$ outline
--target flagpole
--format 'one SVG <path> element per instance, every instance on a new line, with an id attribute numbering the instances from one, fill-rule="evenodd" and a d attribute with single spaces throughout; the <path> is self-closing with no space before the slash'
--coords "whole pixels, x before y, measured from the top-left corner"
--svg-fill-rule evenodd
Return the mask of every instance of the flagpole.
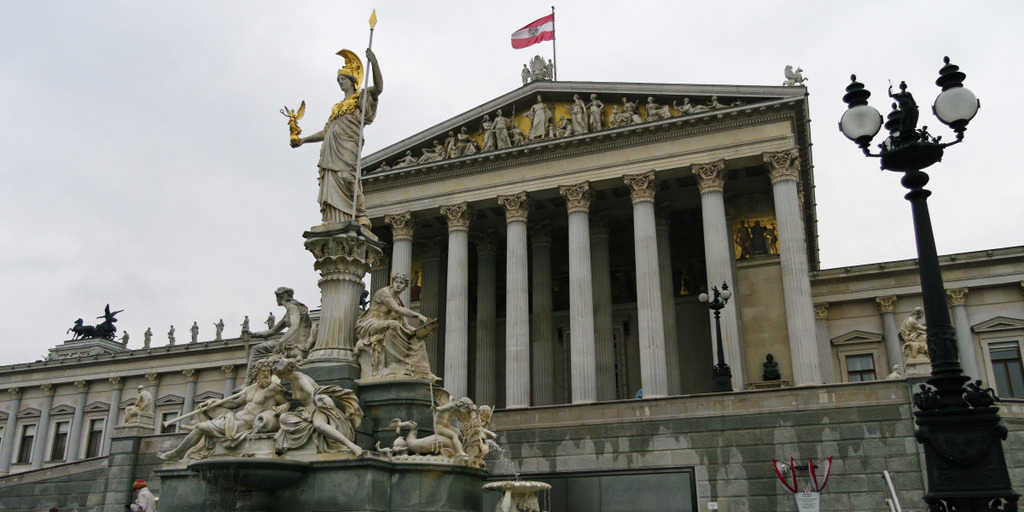
<path id="1" fill-rule="evenodd" d="M 552 13 L 552 38 L 553 60 L 553 80 L 557 82 L 557 55 L 555 41 L 556 36 L 555 35 L 555 7 L 551 5 Z"/>
<path id="2" fill-rule="evenodd" d="M 361 92 L 360 111 L 359 117 L 360 123 L 358 132 L 359 136 L 357 144 L 357 158 L 353 191 L 352 220 L 357 222 L 357 202 L 359 193 L 361 186 L 361 166 L 363 142 L 364 142 L 363 132 L 365 125 L 365 117 L 367 98 L 367 91 L 371 73 L 369 71 L 370 60 L 367 58 L 367 65 L 364 71 L 364 84 Z M 376 22 L 375 8 L 369 20 L 370 27 L 368 47 L 368 50 L 372 50 L 373 33 Z"/>

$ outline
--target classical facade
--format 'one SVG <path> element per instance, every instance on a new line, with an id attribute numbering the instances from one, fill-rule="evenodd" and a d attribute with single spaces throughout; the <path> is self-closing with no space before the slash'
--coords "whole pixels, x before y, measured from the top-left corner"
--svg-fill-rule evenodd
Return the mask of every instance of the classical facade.
<path id="1" fill-rule="evenodd" d="M 928 374 L 927 364 L 909 364 L 902 348 L 902 323 L 921 302 L 916 263 L 910 260 L 820 270 L 818 263 L 812 155 L 805 87 L 675 85 L 536 81 L 365 157 L 363 188 L 373 231 L 387 249 L 371 272 L 371 294 L 400 272 L 413 278 L 400 300 L 442 326 L 428 341 L 429 363 L 451 394 L 498 406 L 493 423 L 511 463 L 490 465 L 493 475 L 517 473 L 552 483 L 552 510 L 706 510 L 712 502 L 730 511 L 797 509 L 774 475 L 771 460 L 836 458 L 830 487 L 823 492 L 823 507 L 832 510 L 883 509 L 885 496 L 880 474 L 884 469 L 894 474 L 904 510 L 923 510 L 922 458 L 913 436 L 911 385 Z M 205 399 L 227 396 L 245 380 L 247 339 L 231 339 L 130 350 L 111 344 L 81 352 L 82 341 L 66 342 L 51 360 L 0 367 L 0 474 L 0 490 L 23 491 L 25 503 L 44 505 L 30 490 L 63 477 L 72 490 L 81 475 L 101 475 L 103 490 L 82 489 L 82 511 L 123 505 L 134 477 L 151 479 L 157 452 L 173 447 L 182 435 L 162 422 L 188 412 Z M 1004 397 L 1001 413 L 1012 434 L 1005 447 L 1017 489 L 1024 483 L 1020 446 L 1024 383 L 1020 352 L 1024 337 L 1024 246 L 942 256 L 943 271 L 964 370 Z M 712 394 L 711 370 L 716 360 L 715 322 L 698 297 L 703 288 L 726 283 L 733 294 L 720 318 L 724 361 L 732 368 L 732 393 Z M 127 406 L 136 402 L 139 386 L 152 396 L 150 431 L 117 432 Z M 668 492 L 639 495 L 636 490 L 654 486 Z"/>

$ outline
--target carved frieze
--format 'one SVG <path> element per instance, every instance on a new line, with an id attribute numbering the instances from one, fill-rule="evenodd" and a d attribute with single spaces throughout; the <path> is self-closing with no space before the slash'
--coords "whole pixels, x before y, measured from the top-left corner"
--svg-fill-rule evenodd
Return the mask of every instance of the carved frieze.
<path id="1" fill-rule="evenodd" d="M 565 199 L 568 212 L 589 212 L 590 203 L 592 199 L 589 180 L 584 182 L 572 185 L 564 185 L 559 187 L 559 193 Z"/>
<path id="2" fill-rule="evenodd" d="M 716 161 L 702 164 L 692 164 L 692 172 L 696 177 L 698 186 L 700 193 L 711 192 L 716 191 L 721 193 L 724 189 L 724 185 L 727 177 L 724 158 Z"/>
<path id="3" fill-rule="evenodd" d="M 656 190 L 656 183 L 654 171 L 650 171 L 643 173 L 623 176 L 624 182 L 628 187 L 630 192 L 630 196 L 633 203 L 644 202 L 653 202 Z"/>

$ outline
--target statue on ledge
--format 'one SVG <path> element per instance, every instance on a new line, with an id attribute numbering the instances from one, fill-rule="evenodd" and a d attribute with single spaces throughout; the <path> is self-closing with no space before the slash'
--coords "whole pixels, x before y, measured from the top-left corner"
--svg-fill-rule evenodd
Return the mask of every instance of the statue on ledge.
<path id="1" fill-rule="evenodd" d="M 915 307 L 912 312 L 903 322 L 901 328 L 900 335 L 904 342 L 902 349 L 904 357 L 908 363 L 917 362 L 926 362 L 930 361 L 928 353 L 927 340 L 927 332 L 925 324 L 920 321 L 923 317 L 924 313 L 922 307 Z"/>
<path id="2" fill-rule="evenodd" d="M 151 411 L 153 400 L 152 396 L 142 385 L 137 386 L 138 394 L 137 398 L 134 404 L 128 405 L 125 409 L 125 415 L 124 424 L 128 425 L 135 424 L 140 424 L 152 426 L 153 415 Z"/>
<path id="3" fill-rule="evenodd" d="M 424 340 L 437 328 L 437 322 L 404 306 L 399 295 L 409 286 L 409 279 L 403 272 L 392 275 L 391 285 L 380 289 L 374 295 L 369 306 L 356 322 L 355 330 L 357 339 L 355 353 L 360 363 L 363 378 L 413 378 L 438 382 L 438 377 L 431 373 Z M 417 329 L 408 324 L 406 318 L 416 318 L 424 324 Z"/>

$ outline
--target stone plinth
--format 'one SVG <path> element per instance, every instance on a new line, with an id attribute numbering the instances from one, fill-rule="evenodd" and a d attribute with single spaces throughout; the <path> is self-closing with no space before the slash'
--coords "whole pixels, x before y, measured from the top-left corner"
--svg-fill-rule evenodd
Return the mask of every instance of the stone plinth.
<path id="1" fill-rule="evenodd" d="M 354 222 L 342 222 L 316 227 L 304 233 L 305 246 L 316 258 L 314 268 L 320 272 L 321 277 L 318 283 L 321 290 L 321 316 L 316 341 L 305 362 L 306 367 L 354 363 L 353 350 L 355 343 L 354 328 L 359 312 L 359 300 L 363 287 L 362 280 L 365 274 L 382 259 L 382 245 L 370 231 Z"/>
<path id="2" fill-rule="evenodd" d="M 141 413 L 131 421 L 120 425 L 116 425 L 114 431 L 114 437 L 135 437 L 152 434 L 154 429 L 154 415 L 151 413 Z"/>
<path id="3" fill-rule="evenodd" d="M 373 424 L 372 438 L 383 448 L 390 448 L 397 436 L 394 428 L 388 425 L 395 417 L 403 421 L 412 420 L 418 424 L 420 438 L 433 434 L 433 415 L 431 411 L 431 391 L 429 382 L 412 379 L 388 379 L 370 380 L 359 380 L 359 395 L 365 416 L 364 423 L 368 420 Z M 441 389 L 435 384 L 434 390 Z"/>
<path id="4" fill-rule="evenodd" d="M 917 378 L 925 378 L 931 376 L 931 370 L 932 370 L 930 361 L 926 360 L 922 362 L 917 362 L 909 361 L 905 363 L 904 370 L 904 377 L 908 379 Z"/>

